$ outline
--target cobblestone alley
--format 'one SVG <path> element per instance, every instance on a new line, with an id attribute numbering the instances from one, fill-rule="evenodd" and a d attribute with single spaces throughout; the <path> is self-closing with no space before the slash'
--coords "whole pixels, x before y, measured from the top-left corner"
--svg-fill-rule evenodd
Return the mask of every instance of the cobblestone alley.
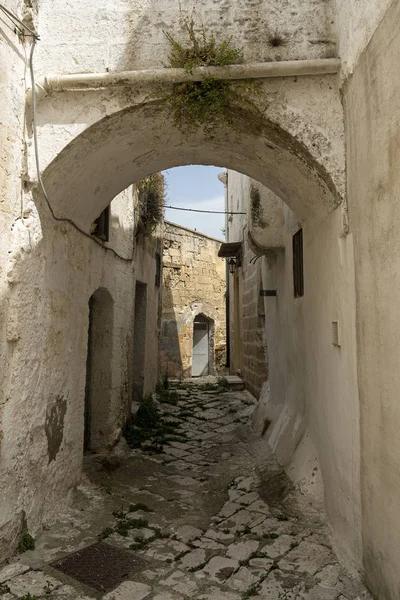
<path id="1" fill-rule="evenodd" d="M 247 392 L 234 392 L 203 380 L 202 384 L 180 384 L 162 398 L 169 403 L 160 403 L 164 432 L 163 437 L 143 442 L 141 448 L 131 449 L 121 445 L 110 460 L 89 454 L 86 459 L 86 478 L 76 493 L 72 509 L 38 535 L 34 549 L 18 555 L 0 571 L 1 594 L 4 600 L 45 598 L 61 600 L 82 600 L 90 597 L 111 600 L 179 600 L 191 598 L 198 600 L 239 600 L 253 597 L 267 599 L 350 600 L 371 598 L 361 584 L 347 573 L 333 553 L 324 519 L 294 492 L 272 457 L 266 458 L 266 444 L 250 430 L 249 421 L 254 408 L 253 399 Z"/>

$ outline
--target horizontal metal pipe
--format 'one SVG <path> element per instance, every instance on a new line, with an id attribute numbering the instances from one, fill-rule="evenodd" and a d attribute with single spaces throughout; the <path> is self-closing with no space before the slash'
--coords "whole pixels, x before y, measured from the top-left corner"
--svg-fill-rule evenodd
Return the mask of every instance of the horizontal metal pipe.
<path id="1" fill-rule="evenodd" d="M 52 91 L 79 91 L 101 89 L 112 87 L 130 87 L 136 85 L 149 85 L 181 83 L 195 81 L 200 81 L 206 77 L 210 77 L 222 80 L 237 80 L 274 78 L 281 77 L 322 75 L 339 73 L 341 64 L 339 59 L 313 59 L 309 60 L 286 61 L 233 65 L 222 67 L 197 67 L 190 74 L 183 69 L 168 68 L 108 73 L 71 74 L 47 76 L 38 81 L 35 87 L 37 100 L 39 101 Z M 32 98 L 32 89 L 27 89 L 27 102 L 30 103 Z"/>

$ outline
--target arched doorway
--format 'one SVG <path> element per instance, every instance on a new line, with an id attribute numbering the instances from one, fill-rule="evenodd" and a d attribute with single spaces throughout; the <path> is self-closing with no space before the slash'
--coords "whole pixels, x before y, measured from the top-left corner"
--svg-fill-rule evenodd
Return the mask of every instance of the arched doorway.
<path id="1" fill-rule="evenodd" d="M 193 325 L 193 343 L 192 366 L 192 376 L 195 377 L 207 376 L 214 373 L 214 332 L 213 321 L 204 315 L 200 314 L 195 317 Z"/>
<path id="2" fill-rule="evenodd" d="M 113 326 L 113 299 L 106 289 L 98 289 L 91 297 L 89 301 L 89 321 L 85 397 L 84 420 L 84 451 L 98 450 L 106 445 L 106 439 L 107 423 L 109 415 L 110 397 L 112 384 L 111 377 L 112 342 Z"/>

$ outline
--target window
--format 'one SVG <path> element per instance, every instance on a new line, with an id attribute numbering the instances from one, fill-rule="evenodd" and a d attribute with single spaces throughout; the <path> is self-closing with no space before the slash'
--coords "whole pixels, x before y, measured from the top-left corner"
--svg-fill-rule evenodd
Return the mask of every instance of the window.
<path id="1" fill-rule="evenodd" d="M 100 215 L 94 222 L 91 227 L 91 234 L 104 241 L 109 241 L 109 233 L 110 211 L 110 206 L 108 206 Z"/>
<path id="2" fill-rule="evenodd" d="M 297 298 L 304 296 L 304 283 L 303 260 L 303 234 L 301 228 L 293 237 L 293 275 L 294 293 L 294 297 Z"/>

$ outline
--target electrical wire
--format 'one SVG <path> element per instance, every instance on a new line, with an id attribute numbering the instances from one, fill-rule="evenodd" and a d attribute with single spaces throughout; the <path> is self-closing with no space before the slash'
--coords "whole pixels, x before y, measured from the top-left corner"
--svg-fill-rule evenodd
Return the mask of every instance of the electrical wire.
<path id="1" fill-rule="evenodd" d="M 39 36 L 24 23 L 4 6 L 0 3 L 0 9 L 9 19 L 20 32 L 22 35 L 29 36 L 24 32 L 28 30 L 30 36 L 39 41 Z"/>
<path id="2" fill-rule="evenodd" d="M 194 209 L 179 207 L 172 206 L 168 205 L 164 205 L 164 208 L 168 208 L 174 210 L 186 211 L 193 212 L 202 213 L 213 214 L 234 215 L 245 215 L 248 213 L 244 212 L 240 212 L 220 211 L 214 211 L 206 210 Z"/>

